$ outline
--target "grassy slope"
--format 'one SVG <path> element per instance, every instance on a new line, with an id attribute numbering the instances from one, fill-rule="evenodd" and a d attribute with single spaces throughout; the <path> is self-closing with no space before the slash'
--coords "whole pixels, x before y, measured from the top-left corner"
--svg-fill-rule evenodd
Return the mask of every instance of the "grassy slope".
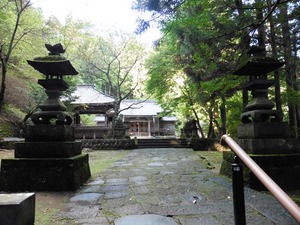
<path id="1" fill-rule="evenodd" d="M 30 96 L 30 90 L 27 83 L 32 83 L 36 82 L 36 77 L 33 76 L 31 77 L 20 75 L 15 74 L 13 70 L 9 70 L 6 81 L 5 104 L 0 115 L 0 137 L 17 136 L 19 132 L 21 124 L 26 114 L 27 109 L 30 107 L 29 104 L 30 99 L 29 94 Z"/>

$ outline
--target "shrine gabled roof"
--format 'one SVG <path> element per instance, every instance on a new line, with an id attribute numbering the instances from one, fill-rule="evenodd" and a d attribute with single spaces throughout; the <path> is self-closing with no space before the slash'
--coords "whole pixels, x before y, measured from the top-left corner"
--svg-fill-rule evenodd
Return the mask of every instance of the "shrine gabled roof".
<path id="1" fill-rule="evenodd" d="M 178 120 L 176 116 L 169 116 L 171 117 L 166 116 L 164 117 L 163 118 L 162 116 L 161 121 L 171 122 L 176 121 Z"/>
<path id="2" fill-rule="evenodd" d="M 85 84 L 83 85 L 78 85 L 76 89 L 73 93 L 72 96 L 76 99 L 71 103 L 74 104 L 101 104 L 112 103 L 116 100 L 112 97 L 107 95 L 100 92 L 96 89 L 94 85 Z"/>
<path id="3" fill-rule="evenodd" d="M 130 99 L 128 100 L 123 100 L 121 103 L 120 107 L 121 111 L 120 114 L 126 116 L 156 116 L 163 111 L 163 110 L 160 105 L 157 104 L 155 100 L 143 100 L 145 101 L 138 100 L 134 100 Z"/>
<path id="4" fill-rule="evenodd" d="M 93 107 L 93 105 L 96 107 L 103 105 L 112 104 L 116 100 L 112 97 L 107 95 L 100 92 L 96 89 L 94 85 L 87 84 L 77 85 L 77 89 L 73 92 L 72 96 L 76 98 L 72 103 L 74 105 L 89 105 L 89 107 Z M 163 110 L 161 106 L 154 100 L 142 100 L 126 99 L 121 102 L 120 109 L 121 110 L 120 114 L 124 116 L 130 117 L 153 116 L 158 116 Z M 164 120 L 177 120 L 172 117 L 164 117 Z"/>

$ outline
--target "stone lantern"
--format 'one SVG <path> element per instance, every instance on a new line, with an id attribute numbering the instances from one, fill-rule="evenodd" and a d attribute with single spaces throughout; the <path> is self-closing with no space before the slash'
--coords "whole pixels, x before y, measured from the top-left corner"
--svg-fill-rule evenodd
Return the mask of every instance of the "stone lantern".
<path id="1" fill-rule="evenodd" d="M 48 141 L 50 140 L 63 141 L 74 140 L 73 130 L 74 130 L 73 126 L 70 126 L 73 122 L 72 116 L 66 112 L 66 107 L 60 100 L 61 92 L 68 90 L 68 84 L 63 79 L 64 76 L 69 75 L 77 75 L 78 73 L 69 61 L 63 56 L 59 54 L 64 52 L 64 50 L 60 44 L 52 46 L 46 45 L 47 48 L 51 50 L 48 56 L 42 57 L 38 57 L 33 60 L 27 60 L 28 64 L 38 71 L 45 75 L 45 79 L 39 79 L 38 82 L 44 89 L 49 98 L 45 102 L 39 105 L 40 110 L 32 114 L 31 119 L 36 126 L 31 126 L 27 127 L 26 140 L 32 141 L 44 139 Z M 43 135 L 41 132 L 42 127 L 46 131 Z"/>
<path id="2" fill-rule="evenodd" d="M 60 54 L 65 52 L 61 44 L 57 44 L 53 46 L 46 44 L 47 48 L 50 52 L 48 56 L 35 58 L 34 60 L 27 60 L 28 64 L 38 71 L 45 75 L 45 79 L 38 80 L 38 83 L 44 88 L 48 98 L 45 102 L 39 105 L 40 110 L 32 114 L 31 119 L 33 125 L 27 125 L 25 129 L 25 142 L 15 144 L 15 159 L 6 160 L 2 160 L 0 178 L 0 189 L 3 191 L 73 191 L 80 187 L 90 176 L 90 171 L 88 161 L 88 155 L 81 152 L 81 142 L 75 140 L 73 122 L 72 116 L 66 111 L 66 107 L 60 100 L 61 93 L 68 89 L 68 85 L 62 78 L 67 75 L 77 75 L 78 73 L 67 59 Z"/>
<path id="3" fill-rule="evenodd" d="M 281 109 L 275 108 L 275 104 L 268 98 L 268 89 L 278 81 L 272 79 L 268 79 L 267 74 L 283 66 L 285 64 L 276 59 L 265 57 L 256 57 L 254 56 L 237 70 L 233 74 L 240 76 L 249 76 L 249 81 L 243 87 L 243 102 L 244 108 L 241 114 L 241 120 L 242 124 L 238 126 L 238 134 L 237 142 L 264 171 L 281 187 L 286 190 L 294 190 L 300 188 L 300 169 L 299 165 L 300 157 L 300 144 L 298 139 L 292 139 L 290 136 L 290 129 L 288 123 L 283 121 L 283 115 Z M 220 173 L 226 175 L 231 176 L 231 166 L 234 156 L 233 152 L 224 152 L 223 156 L 223 160 Z M 245 168 L 244 174 L 246 182 L 253 188 L 260 190 L 265 188 L 252 172 Z M 248 92 L 250 92 L 252 97 L 249 102 Z M 277 98 L 280 96 L 274 96 Z"/>
<path id="4" fill-rule="evenodd" d="M 198 139 L 199 137 L 197 133 L 198 129 L 196 124 L 196 120 L 192 119 L 189 119 L 185 124 L 182 130 L 181 131 L 181 135 L 183 138 L 190 139 Z"/>
<path id="5" fill-rule="evenodd" d="M 233 73 L 234 75 L 245 76 L 249 76 L 249 81 L 243 85 L 243 102 L 244 108 L 241 117 L 241 121 L 243 124 L 238 127 L 238 137 L 241 138 L 251 139 L 260 138 L 284 138 L 289 137 L 289 128 L 287 122 L 282 122 L 283 116 L 281 109 L 274 109 L 275 105 L 272 101 L 268 99 L 268 89 L 277 82 L 273 79 L 268 79 L 267 74 L 279 68 L 285 64 L 272 58 L 253 58 L 240 68 Z M 252 98 L 250 102 L 248 102 L 248 92 L 251 92 Z M 247 148 L 246 151 L 254 151 Z"/>

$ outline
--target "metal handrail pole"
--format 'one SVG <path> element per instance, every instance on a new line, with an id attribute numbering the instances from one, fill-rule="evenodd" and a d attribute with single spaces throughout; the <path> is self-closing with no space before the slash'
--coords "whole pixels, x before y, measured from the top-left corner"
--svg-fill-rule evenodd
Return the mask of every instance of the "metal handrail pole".
<path id="1" fill-rule="evenodd" d="M 232 168 L 232 185 L 233 197 L 234 215 L 235 225 L 246 225 L 245 201 L 244 196 L 244 189 L 243 170 L 243 166 L 240 162 L 239 158 L 235 156 L 234 162 L 231 164 Z"/>
<path id="2" fill-rule="evenodd" d="M 222 135 L 221 140 L 226 142 L 226 143 L 234 152 L 255 175 L 264 185 L 274 196 L 279 202 L 294 218 L 299 224 L 300 222 L 300 209 L 296 203 L 274 182 L 248 155 L 232 138 L 227 135 Z"/>

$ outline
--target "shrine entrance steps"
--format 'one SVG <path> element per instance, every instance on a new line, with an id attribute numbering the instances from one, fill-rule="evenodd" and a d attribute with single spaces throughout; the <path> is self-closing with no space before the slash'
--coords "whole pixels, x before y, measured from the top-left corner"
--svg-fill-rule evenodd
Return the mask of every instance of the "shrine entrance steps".
<path id="1" fill-rule="evenodd" d="M 186 139 L 167 138 L 137 138 L 137 144 L 138 148 L 188 148 L 190 147 L 186 140 Z"/>

